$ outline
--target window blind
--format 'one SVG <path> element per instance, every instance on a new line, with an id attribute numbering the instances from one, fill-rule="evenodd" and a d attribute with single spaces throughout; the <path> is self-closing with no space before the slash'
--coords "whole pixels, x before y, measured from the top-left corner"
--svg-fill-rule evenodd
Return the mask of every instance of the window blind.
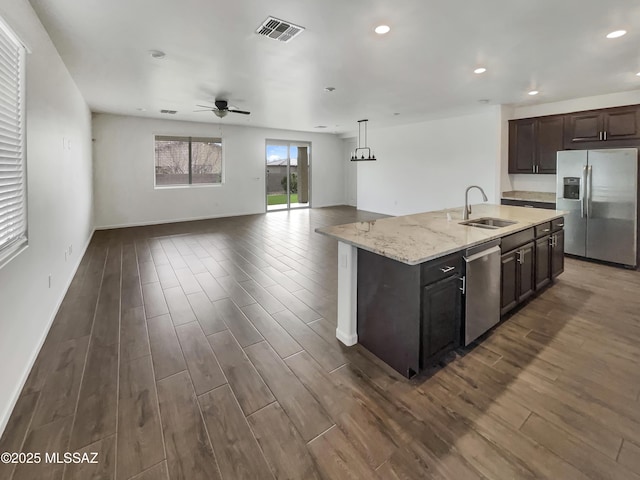
<path id="1" fill-rule="evenodd" d="M 25 49 L 0 19 L 0 262 L 27 243 L 26 190 L 26 181 L 24 117 L 25 111 Z"/>

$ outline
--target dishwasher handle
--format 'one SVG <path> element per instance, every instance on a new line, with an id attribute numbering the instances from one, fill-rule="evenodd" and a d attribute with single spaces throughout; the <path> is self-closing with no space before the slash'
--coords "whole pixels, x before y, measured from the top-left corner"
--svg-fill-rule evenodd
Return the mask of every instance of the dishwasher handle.
<path id="1" fill-rule="evenodd" d="M 492 254 L 496 252 L 500 252 L 500 247 L 498 246 L 494 246 L 490 248 L 489 249 L 483 250 L 470 256 L 465 256 L 464 259 L 466 263 L 470 263 L 471 262 Z"/>
<path id="2" fill-rule="evenodd" d="M 462 276 L 459 280 L 460 280 L 462 284 L 460 288 L 460 292 L 461 291 L 463 295 L 466 294 L 466 276 Z"/>

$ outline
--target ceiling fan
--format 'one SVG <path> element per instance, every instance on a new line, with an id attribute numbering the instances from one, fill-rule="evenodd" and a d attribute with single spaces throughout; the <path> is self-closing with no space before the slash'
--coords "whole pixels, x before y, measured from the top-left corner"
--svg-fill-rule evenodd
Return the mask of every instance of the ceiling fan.
<path id="1" fill-rule="evenodd" d="M 230 107 L 227 100 L 215 100 L 215 107 L 208 106 L 202 105 L 196 105 L 201 108 L 202 106 L 203 110 L 197 110 L 194 112 L 207 111 L 212 111 L 217 117 L 221 118 L 225 117 L 229 112 L 242 114 L 244 115 L 248 115 L 251 113 L 247 111 L 240 110 L 232 106 Z"/>

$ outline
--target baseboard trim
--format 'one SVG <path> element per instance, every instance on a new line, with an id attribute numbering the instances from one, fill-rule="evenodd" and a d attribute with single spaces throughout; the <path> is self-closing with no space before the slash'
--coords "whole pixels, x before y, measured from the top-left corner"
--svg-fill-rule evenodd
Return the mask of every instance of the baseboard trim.
<path id="1" fill-rule="evenodd" d="M 6 427 L 15 407 L 21 393 L 43 345 L 47 337 L 54 320 L 75 275 L 97 229 L 93 228 L 82 250 L 81 255 L 79 255 L 72 273 L 69 277 L 63 292 L 57 302 L 47 323 L 47 326 L 38 343 L 38 347 L 34 352 L 20 382 L 18 387 L 14 392 L 9 408 L 0 420 L 0 438 Z"/>
<path id="2" fill-rule="evenodd" d="M 355 334 L 349 335 L 343 332 L 338 329 L 336 329 L 336 335 L 337 339 L 347 346 L 352 346 L 358 343 L 358 338 L 357 333 Z"/>
<path id="3" fill-rule="evenodd" d="M 95 230 L 108 230 L 112 229 L 136 227 L 146 226 L 161 225 L 175 223 L 181 223 L 185 222 L 206 220 L 230 217 L 256 215 L 260 215 L 266 213 L 263 211 L 257 211 L 253 212 L 225 213 L 224 214 L 194 217 L 174 219 L 159 220 L 155 220 L 140 222 L 135 222 L 119 224 L 113 224 L 98 226 L 96 226 Z"/>

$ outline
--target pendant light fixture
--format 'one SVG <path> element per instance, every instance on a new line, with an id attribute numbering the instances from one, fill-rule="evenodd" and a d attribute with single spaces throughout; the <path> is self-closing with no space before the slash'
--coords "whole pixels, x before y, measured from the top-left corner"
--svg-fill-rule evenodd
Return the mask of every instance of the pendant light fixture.
<path id="1" fill-rule="evenodd" d="M 376 156 L 371 154 L 371 149 L 367 145 L 367 131 L 368 119 L 358 120 L 358 140 L 357 147 L 351 156 L 350 161 L 376 161 Z M 362 146 L 361 139 L 361 133 L 362 129 L 364 123 L 364 146 Z M 366 150 L 367 156 L 364 155 Z"/>

